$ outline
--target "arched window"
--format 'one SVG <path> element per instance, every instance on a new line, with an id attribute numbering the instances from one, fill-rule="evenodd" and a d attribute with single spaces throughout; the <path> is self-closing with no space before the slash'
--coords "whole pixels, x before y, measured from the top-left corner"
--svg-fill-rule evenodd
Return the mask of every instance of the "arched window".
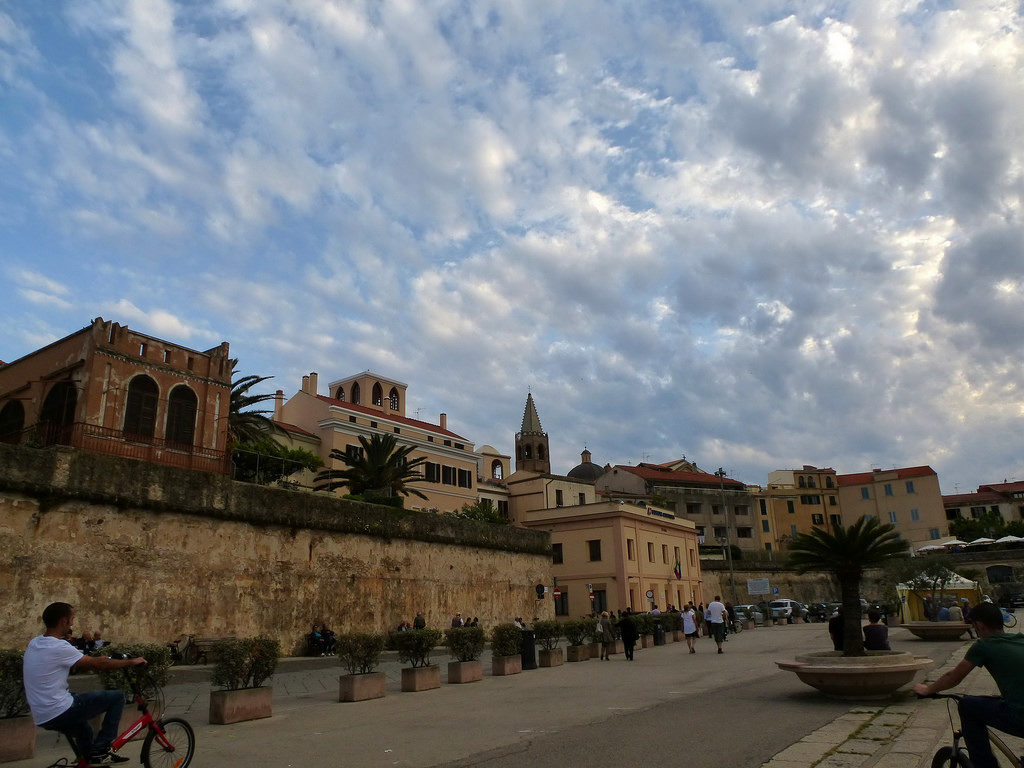
<path id="1" fill-rule="evenodd" d="M 353 383 L 351 390 L 351 402 L 354 404 L 360 404 L 360 388 L 358 383 Z"/>
<path id="2" fill-rule="evenodd" d="M 814 477 L 810 475 L 807 479 L 809 488 L 816 488 L 816 482 Z"/>
<path id="3" fill-rule="evenodd" d="M 532 453 L 530 444 L 523 447 L 523 453 L 525 459 L 532 459 Z"/>
<path id="4" fill-rule="evenodd" d="M 829 488 L 833 488 L 834 484 L 833 480 L 831 476 L 826 476 L 826 487 Z"/>
<path id="5" fill-rule="evenodd" d="M 21 432 L 24 427 L 25 415 L 24 407 L 19 400 L 11 400 L 4 404 L 0 412 L 0 442 L 15 443 L 19 442 Z"/>
<path id="6" fill-rule="evenodd" d="M 389 396 L 389 404 L 390 410 L 397 411 L 399 410 L 399 394 L 396 388 L 393 387 L 390 391 Z"/>
<path id="7" fill-rule="evenodd" d="M 64 442 L 70 437 L 69 428 L 74 422 L 77 399 L 77 391 L 73 382 L 63 381 L 55 384 L 50 390 L 43 404 L 39 420 L 41 431 L 40 437 L 44 444 L 50 444 Z"/>
<path id="8" fill-rule="evenodd" d="M 125 409 L 124 426 L 123 430 L 125 434 L 135 437 L 153 437 L 155 431 L 156 413 L 159 396 L 159 388 L 153 379 L 144 375 L 140 375 L 133 378 L 129 384 Z"/>
<path id="9" fill-rule="evenodd" d="M 537 448 L 537 456 L 539 460 L 543 460 L 545 451 L 544 450 L 544 446 L 542 445 L 538 445 Z"/>
<path id="10" fill-rule="evenodd" d="M 339 387 L 336 394 L 336 399 L 340 401 L 345 401 L 345 392 L 343 387 Z"/>
<path id="11" fill-rule="evenodd" d="M 188 387 L 184 385 L 178 385 L 172 389 L 168 398 L 166 436 L 166 441 L 185 446 L 192 446 L 194 441 L 197 406 L 197 398 L 194 392 Z"/>
<path id="12" fill-rule="evenodd" d="M 491 477 L 494 479 L 499 480 L 503 479 L 503 466 L 500 460 L 494 460 L 492 464 L 491 473 Z"/>
<path id="13" fill-rule="evenodd" d="M 379 382 L 376 382 L 372 389 L 372 405 L 379 406 L 383 406 L 383 391 Z"/>
<path id="14" fill-rule="evenodd" d="M 802 488 L 806 487 L 806 482 L 804 477 L 800 476 L 798 479 L 798 485 L 801 489 Z"/>

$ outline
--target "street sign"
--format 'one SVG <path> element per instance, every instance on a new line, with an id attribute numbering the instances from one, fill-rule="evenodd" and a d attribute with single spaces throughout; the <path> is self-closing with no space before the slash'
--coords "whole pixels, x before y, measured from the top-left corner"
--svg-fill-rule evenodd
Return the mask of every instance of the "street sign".
<path id="1" fill-rule="evenodd" d="M 747 590 L 749 595 L 765 595 L 770 593 L 770 588 L 769 579 L 765 578 L 747 578 Z"/>
<path id="2" fill-rule="evenodd" d="M 779 588 L 777 587 L 773 587 L 771 592 L 774 596 L 775 595 L 779 594 Z"/>
<path id="3" fill-rule="evenodd" d="M 589 596 L 590 601 L 593 602 L 595 599 L 595 595 L 592 593 L 590 593 Z"/>
<path id="4" fill-rule="evenodd" d="M 556 587 L 553 591 L 553 596 L 556 600 L 560 599 L 562 594 L 561 589 Z"/>
<path id="5" fill-rule="evenodd" d="M 648 599 L 653 599 L 655 595 L 655 594 L 653 590 L 647 590 L 645 594 Z"/>

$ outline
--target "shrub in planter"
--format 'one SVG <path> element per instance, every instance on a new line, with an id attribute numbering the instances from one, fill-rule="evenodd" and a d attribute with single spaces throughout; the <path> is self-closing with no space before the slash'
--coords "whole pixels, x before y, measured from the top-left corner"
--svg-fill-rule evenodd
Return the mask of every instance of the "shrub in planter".
<path id="1" fill-rule="evenodd" d="M 477 661 L 485 646 L 485 637 L 484 630 L 479 627 L 463 627 L 446 630 L 445 637 L 445 644 L 454 658 L 459 662 Z"/>
<path id="2" fill-rule="evenodd" d="M 557 648 L 559 641 L 563 635 L 563 623 L 555 620 L 536 621 L 533 628 L 535 640 L 543 650 L 553 650 Z"/>
<path id="3" fill-rule="evenodd" d="M 413 668 L 418 668 L 430 666 L 430 652 L 441 642 L 441 632 L 433 629 L 423 629 L 391 633 L 392 644 L 398 652 L 399 661 L 409 664 Z"/>
<path id="4" fill-rule="evenodd" d="M 36 738 L 36 728 L 31 717 L 26 716 L 29 710 L 25 696 L 22 673 L 23 667 L 23 653 L 19 650 L 0 650 L 0 762 L 19 760 L 33 757 Z"/>
<path id="5" fill-rule="evenodd" d="M 652 616 L 645 613 L 633 614 L 632 617 L 633 621 L 638 633 L 641 637 L 645 635 L 652 635 L 654 631 L 654 621 Z"/>
<path id="6" fill-rule="evenodd" d="M 498 657 L 515 656 L 521 654 L 522 644 L 522 630 L 510 623 L 496 625 L 492 631 L 491 645 L 492 649 L 492 656 Z"/>
<path id="7" fill-rule="evenodd" d="M 226 724 L 272 716 L 272 688 L 263 685 L 274 674 L 280 654 L 280 645 L 276 640 L 262 635 L 256 637 L 219 643 L 216 649 L 216 660 L 211 676 L 211 684 L 221 690 L 211 691 L 210 708 L 210 722 L 214 724 Z"/>
<path id="8" fill-rule="evenodd" d="M 596 632 L 595 620 L 591 619 L 580 619 L 578 620 L 571 620 L 563 623 L 563 631 L 568 643 L 570 647 L 578 647 L 583 645 L 588 639 L 593 628 Z"/>
<path id="9" fill-rule="evenodd" d="M 349 674 L 340 676 L 339 681 L 339 701 L 353 702 L 383 697 L 386 693 L 384 673 L 374 671 L 379 662 L 385 643 L 384 635 L 376 633 L 349 633 L 338 636 L 336 640 L 336 652 Z"/>

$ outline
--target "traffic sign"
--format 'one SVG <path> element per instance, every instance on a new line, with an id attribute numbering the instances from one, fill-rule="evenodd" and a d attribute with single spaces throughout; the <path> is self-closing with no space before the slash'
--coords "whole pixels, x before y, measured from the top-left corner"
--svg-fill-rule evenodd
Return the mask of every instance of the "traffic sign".
<path id="1" fill-rule="evenodd" d="M 655 595 L 654 591 L 652 590 L 647 590 L 646 593 L 646 597 L 649 599 L 653 599 Z"/>
<path id="2" fill-rule="evenodd" d="M 589 596 L 590 601 L 593 602 L 595 599 L 595 595 L 592 593 L 590 593 Z"/>
<path id="3" fill-rule="evenodd" d="M 779 588 L 777 587 L 773 587 L 772 590 L 772 594 L 775 595 L 779 594 Z"/>
<path id="4" fill-rule="evenodd" d="M 553 591 L 553 595 L 554 599 L 559 600 L 562 594 L 561 589 L 556 587 Z"/>

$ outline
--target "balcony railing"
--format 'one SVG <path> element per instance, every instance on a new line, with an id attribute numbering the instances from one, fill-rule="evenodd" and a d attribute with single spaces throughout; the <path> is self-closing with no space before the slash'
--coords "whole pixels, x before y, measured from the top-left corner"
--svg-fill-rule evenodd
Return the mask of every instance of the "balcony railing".
<path id="1" fill-rule="evenodd" d="M 123 431 L 80 422 L 70 424 L 41 423 L 15 433 L 8 433 L 1 438 L 6 442 L 41 447 L 56 445 L 67 446 L 89 451 L 183 468 L 226 474 L 230 472 L 231 464 L 228 452 L 151 437 L 127 433 Z"/>

